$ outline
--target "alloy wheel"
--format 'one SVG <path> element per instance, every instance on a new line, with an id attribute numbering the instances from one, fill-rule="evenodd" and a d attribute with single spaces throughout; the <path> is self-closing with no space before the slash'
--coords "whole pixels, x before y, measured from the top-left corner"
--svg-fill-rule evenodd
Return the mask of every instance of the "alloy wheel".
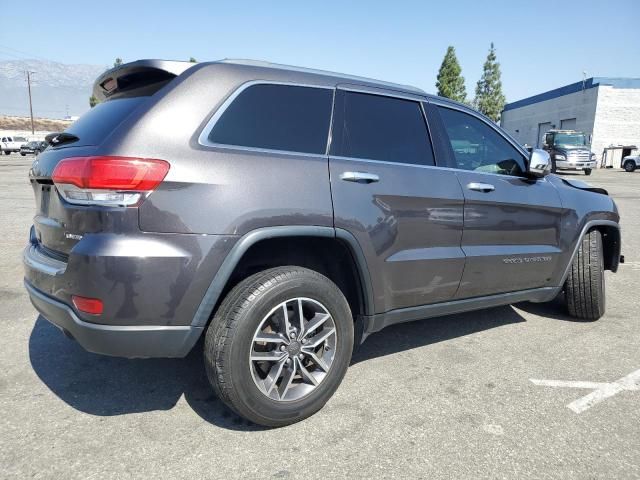
<path id="1" fill-rule="evenodd" d="M 263 318 L 255 332 L 250 346 L 250 365 L 252 377 L 259 390 L 268 397 L 277 401 L 291 401 L 298 400 L 310 394 L 326 377 L 331 368 L 336 353 L 337 335 L 335 323 L 329 311 L 318 301 L 304 297 L 288 299 L 277 305 Z"/>

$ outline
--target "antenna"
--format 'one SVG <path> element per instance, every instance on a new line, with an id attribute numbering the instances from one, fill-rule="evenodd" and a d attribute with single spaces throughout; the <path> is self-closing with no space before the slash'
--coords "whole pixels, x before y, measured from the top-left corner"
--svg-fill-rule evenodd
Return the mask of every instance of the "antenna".
<path id="1" fill-rule="evenodd" d="M 586 82 L 586 78 L 587 72 L 583 70 L 583 75 L 582 88 L 583 92 L 585 90 Z"/>

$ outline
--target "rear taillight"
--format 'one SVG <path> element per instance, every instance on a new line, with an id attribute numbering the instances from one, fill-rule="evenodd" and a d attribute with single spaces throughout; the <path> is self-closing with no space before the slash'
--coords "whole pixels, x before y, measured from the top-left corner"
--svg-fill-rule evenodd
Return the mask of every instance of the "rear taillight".
<path id="1" fill-rule="evenodd" d="M 99 315 L 103 313 L 103 302 L 99 299 L 72 295 L 72 301 L 77 310 L 90 314 Z"/>
<path id="2" fill-rule="evenodd" d="M 118 206 L 128 206 L 137 204 L 160 184 L 168 172 L 170 167 L 169 163 L 163 160 L 126 157 L 106 156 L 94 156 L 90 157 L 74 157 L 65 159 L 58 163 L 53 173 L 52 179 L 61 195 L 70 203 Z"/>

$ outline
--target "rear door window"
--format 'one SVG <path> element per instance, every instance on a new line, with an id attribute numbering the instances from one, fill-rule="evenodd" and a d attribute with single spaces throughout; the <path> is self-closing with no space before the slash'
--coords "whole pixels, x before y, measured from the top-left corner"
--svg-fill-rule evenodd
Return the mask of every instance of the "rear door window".
<path id="1" fill-rule="evenodd" d="M 346 91 L 340 91 L 336 101 L 331 153 L 337 156 L 422 165 L 434 165 L 434 157 L 426 124 L 420 103 L 416 101 L 372 94 Z"/>
<path id="2" fill-rule="evenodd" d="M 331 114 L 333 94 L 333 89 L 301 86 L 273 84 L 255 84 L 243 90 L 223 112 L 207 136 L 211 143 L 273 150 L 317 154 L 325 154 Z"/>

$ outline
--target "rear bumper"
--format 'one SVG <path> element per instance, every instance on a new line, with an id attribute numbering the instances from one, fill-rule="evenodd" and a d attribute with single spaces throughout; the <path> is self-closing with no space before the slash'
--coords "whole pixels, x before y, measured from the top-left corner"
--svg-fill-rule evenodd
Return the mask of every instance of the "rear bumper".
<path id="1" fill-rule="evenodd" d="M 95 324 L 81 320 L 69 306 L 41 292 L 25 280 L 24 283 L 32 303 L 38 312 L 47 320 L 75 339 L 84 348 L 89 351 L 100 354 L 130 358 L 169 357 L 183 357 L 187 355 L 202 333 L 202 327 L 180 326 L 122 326 Z"/>

